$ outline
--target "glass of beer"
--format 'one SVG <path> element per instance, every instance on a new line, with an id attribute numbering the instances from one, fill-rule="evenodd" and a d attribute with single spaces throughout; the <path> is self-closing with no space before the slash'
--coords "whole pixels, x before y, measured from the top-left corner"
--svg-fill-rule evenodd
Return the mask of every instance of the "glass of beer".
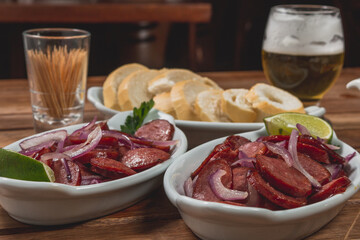
<path id="1" fill-rule="evenodd" d="M 334 83 L 341 71 L 344 60 L 344 42 L 343 31 L 340 12 L 338 8 L 330 6 L 308 5 L 279 5 L 271 8 L 264 36 L 262 51 L 262 64 L 266 77 L 272 84 L 289 92 L 300 98 L 306 105 L 318 104 L 321 99 Z"/>

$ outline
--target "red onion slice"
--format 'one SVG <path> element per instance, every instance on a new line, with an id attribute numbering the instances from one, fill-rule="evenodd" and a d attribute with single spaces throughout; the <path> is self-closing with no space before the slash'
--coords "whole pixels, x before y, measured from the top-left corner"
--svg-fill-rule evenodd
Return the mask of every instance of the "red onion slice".
<path id="1" fill-rule="evenodd" d="M 335 145 L 323 143 L 330 149 L 333 150 L 339 150 L 340 148 L 340 147 Z"/>
<path id="2" fill-rule="evenodd" d="M 345 159 L 345 163 L 348 163 L 354 156 L 355 158 L 356 152 L 352 152 L 354 153 L 351 153 L 346 156 L 345 155 L 344 161 Z"/>
<path id="3" fill-rule="evenodd" d="M 311 136 L 311 135 L 307 128 L 304 126 L 298 123 L 297 122 L 296 127 L 302 135 L 307 135 Z"/>
<path id="4" fill-rule="evenodd" d="M 126 134 L 124 134 L 121 132 L 113 130 L 104 130 L 102 131 L 103 137 L 111 137 L 117 139 L 120 143 L 125 144 L 125 145 L 130 147 L 130 149 L 134 149 L 135 148 L 134 144 Z"/>
<path id="5" fill-rule="evenodd" d="M 342 165 L 340 164 L 327 164 L 323 166 L 329 171 L 331 175 L 331 180 L 336 179 L 339 173 L 342 168 Z"/>
<path id="6" fill-rule="evenodd" d="M 281 156 L 287 164 L 290 167 L 294 165 L 294 161 L 291 155 L 288 150 L 281 146 L 274 143 L 268 142 L 264 142 L 268 149 L 272 152 Z"/>
<path id="7" fill-rule="evenodd" d="M 288 150 L 293 160 L 293 167 L 295 168 L 303 174 L 310 182 L 315 188 L 321 188 L 321 184 L 312 176 L 305 170 L 301 164 L 298 159 L 297 150 L 297 143 L 299 135 L 299 133 L 297 130 L 293 129 L 291 133 L 288 146 Z"/>
<path id="8" fill-rule="evenodd" d="M 65 154 L 71 157 L 72 159 L 77 158 L 85 154 L 93 149 L 97 146 L 100 141 L 102 137 L 102 131 L 100 127 L 98 125 L 88 136 L 87 140 L 83 143 L 77 145 L 71 149 L 67 151 L 63 152 Z"/>
<path id="9" fill-rule="evenodd" d="M 225 170 L 220 169 L 210 176 L 209 180 L 210 186 L 212 190 L 216 196 L 223 200 L 231 200 L 229 201 L 243 200 L 247 198 L 248 194 L 248 192 L 235 190 L 226 188 L 223 184 L 221 180 L 222 176 L 226 174 Z"/>
<path id="10" fill-rule="evenodd" d="M 90 133 L 94 128 L 97 119 L 96 115 L 93 120 L 86 125 L 79 129 L 73 132 L 69 137 L 76 136 L 80 139 L 84 139 L 84 140 L 88 138 L 88 136 Z"/>
<path id="11" fill-rule="evenodd" d="M 249 158 L 243 151 L 239 150 L 238 157 L 239 159 L 231 164 L 232 167 L 238 165 L 242 166 L 240 167 L 245 167 L 254 168 L 254 163 L 255 165 L 256 159 L 254 158 Z"/>
<path id="12" fill-rule="evenodd" d="M 185 196 L 192 197 L 193 193 L 193 181 L 191 177 L 189 177 L 184 183 L 184 190 Z"/>
<path id="13" fill-rule="evenodd" d="M 69 167 L 67 163 L 67 159 L 66 161 L 63 157 L 61 160 L 61 161 L 65 169 L 66 174 L 67 176 L 67 180 L 70 181 L 71 181 L 72 177 L 72 175 Z"/>
<path id="14" fill-rule="evenodd" d="M 23 150 L 42 144 L 46 143 L 50 141 L 60 142 L 65 140 L 67 136 L 68 135 L 66 130 L 56 130 L 58 131 L 54 131 L 50 132 L 27 139 L 21 142 L 19 145 Z"/>
<path id="15" fill-rule="evenodd" d="M 55 144 L 55 141 L 51 140 L 50 139 L 49 141 L 42 143 L 38 145 L 33 146 L 26 149 L 24 149 L 18 152 L 20 153 L 27 156 L 31 156 L 34 153 L 39 151 L 44 148 L 49 148 Z"/>
<path id="16" fill-rule="evenodd" d="M 53 152 L 48 152 L 50 153 L 46 153 L 41 156 L 40 160 L 42 161 L 53 160 L 55 161 L 63 159 L 70 160 L 72 159 L 67 155 L 63 153 Z"/>

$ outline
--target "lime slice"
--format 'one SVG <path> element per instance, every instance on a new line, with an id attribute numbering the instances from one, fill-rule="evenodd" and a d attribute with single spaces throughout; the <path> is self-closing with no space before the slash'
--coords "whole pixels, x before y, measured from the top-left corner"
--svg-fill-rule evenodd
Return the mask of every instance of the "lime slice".
<path id="1" fill-rule="evenodd" d="M 314 138 L 319 137 L 323 139 L 328 142 L 330 142 L 333 135 L 333 130 L 329 123 L 322 119 L 317 117 L 305 114 L 297 113 L 282 113 L 265 118 L 264 119 L 265 126 L 267 131 L 269 135 L 290 135 L 293 128 L 294 129 L 297 129 L 296 126 L 297 122 L 307 128 L 310 133 Z"/>
<path id="2" fill-rule="evenodd" d="M 3 177 L 11 178 L 15 179 L 33 181 L 54 182 L 55 180 L 54 172 L 50 167 L 43 163 L 30 157 L 21 154 L 16 152 L 0 148 L 0 176 Z"/>

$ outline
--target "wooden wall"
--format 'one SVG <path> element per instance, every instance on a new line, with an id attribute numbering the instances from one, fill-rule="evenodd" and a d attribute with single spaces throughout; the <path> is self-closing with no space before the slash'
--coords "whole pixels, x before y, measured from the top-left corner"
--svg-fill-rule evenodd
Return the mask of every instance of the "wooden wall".
<path id="1" fill-rule="evenodd" d="M 180 67 L 189 68 L 188 53 L 188 25 L 184 23 L 168 24 L 145 23 L 139 24 L 23 24 L 19 23 L 7 24 L 1 23 L 0 28 L 0 79 L 26 77 L 21 31 L 32 28 L 43 27 L 71 27 L 85 29 L 92 33 L 89 67 L 89 75 L 106 75 L 112 70 L 124 63 L 133 62 L 139 62 L 153 68 L 170 67 Z M 334 5 L 341 8 L 344 24 L 346 48 L 345 67 L 360 66 L 360 60 L 359 56 L 360 50 L 360 2 L 355 0 L 342 1 L 338 0 L 318 1 L 278 1 L 254 0 L 250 1 L 244 0 L 206 0 L 212 4 L 212 19 L 210 24 L 199 24 L 197 28 L 196 65 L 193 71 L 222 71 L 245 70 L 261 70 L 261 61 L 260 57 L 263 34 L 269 11 L 272 5 L 287 3 L 305 3 Z"/>

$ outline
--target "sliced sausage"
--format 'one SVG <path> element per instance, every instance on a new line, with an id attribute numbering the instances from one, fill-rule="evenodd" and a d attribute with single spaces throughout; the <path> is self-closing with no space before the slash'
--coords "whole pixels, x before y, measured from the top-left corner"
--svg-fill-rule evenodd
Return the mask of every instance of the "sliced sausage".
<path id="1" fill-rule="evenodd" d="M 346 189 L 346 187 L 352 182 L 345 176 L 343 176 L 341 177 L 331 181 L 323 186 L 322 187 L 319 192 L 316 193 L 309 198 L 309 202 L 312 203 L 318 202 L 330 197 L 336 194 L 344 192 Z"/>
<path id="2" fill-rule="evenodd" d="M 298 141 L 304 143 L 309 144 L 324 150 L 328 153 L 330 162 L 333 163 L 337 163 L 341 164 L 345 163 L 345 159 L 337 153 L 321 142 L 316 139 L 313 138 L 313 137 L 306 135 L 300 135 Z"/>
<path id="3" fill-rule="evenodd" d="M 135 174 L 136 172 L 122 163 L 118 161 L 112 159 L 106 158 L 93 158 L 89 161 L 92 166 L 91 170 L 102 175 L 106 177 L 111 177 L 108 175 L 104 174 L 104 172 L 116 173 L 115 174 L 115 175 L 119 175 L 119 177 L 112 177 L 110 178 L 118 178 L 122 176 L 127 176 Z M 97 172 L 96 169 L 100 169 Z"/>
<path id="4" fill-rule="evenodd" d="M 82 156 L 76 159 L 76 161 L 81 163 L 83 164 L 90 163 L 90 160 L 93 158 L 108 158 L 116 160 L 118 160 L 119 156 L 120 156 L 119 151 L 116 150 L 112 148 L 108 148 L 106 149 L 94 149 L 88 152 Z"/>
<path id="5" fill-rule="evenodd" d="M 157 141 L 168 141 L 173 139 L 174 131 L 174 127 L 171 123 L 166 120 L 162 119 L 157 119 L 145 124 L 138 129 L 135 134 L 135 136 Z"/>
<path id="6" fill-rule="evenodd" d="M 298 159 L 300 163 L 307 172 L 317 180 L 320 184 L 324 184 L 328 182 L 329 182 L 331 175 L 329 171 L 322 165 L 316 161 L 315 161 L 306 155 L 301 153 L 298 153 Z"/>
<path id="7" fill-rule="evenodd" d="M 311 159 L 315 160 L 321 163 L 330 164 L 329 156 L 327 152 L 324 150 L 309 144 L 298 142 L 297 147 L 297 151 L 304 154 L 308 155 Z"/>
<path id="8" fill-rule="evenodd" d="M 271 186 L 284 193 L 291 196 L 296 197 L 305 197 L 311 194 L 312 188 L 310 181 L 301 173 L 296 169 L 287 165 L 286 162 L 281 159 L 273 158 L 262 155 L 257 155 L 256 167 L 259 171 L 264 179 L 268 181 Z"/>
<path id="9" fill-rule="evenodd" d="M 265 154 L 267 150 L 267 148 L 264 143 L 260 142 L 248 142 L 250 143 L 246 143 L 240 146 L 238 149 L 244 153 L 249 157 L 252 158 L 257 157 L 255 156 L 259 154 L 261 155 Z"/>
<path id="10" fill-rule="evenodd" d="M 52 168 L 54 172 L 55 178 L 55 182 L 60 183 L 76 186 L 80 185 L 81 181 L 81 175 L 79 167 L 75 162 L 68 160 L 63 160 L 65 161 L 59 160 L 53 161 Z"/>
<path id="11" fill-rule="evenodd" d="M 220 144 L 216 145 L 212 151 L 208 156 L 200 165 L 191 175 L 191 179 L 192 178 L 194 179 L 199 173 L 205 165 L 209 162 L 211 158 L 219 152 L 230 147 L 223 143 Z"/>
<path id="12" fill-rule="evenodd" d="M 217 197 L 213 192 L 210 186 L 209 179 L 209 177 L 213 174 L 218 170 L 221 169 L 226 171 L 226 173 L 221 179 L 221 180 L 223 184 L 226 188 L 230 188 L 232 183 L 232 172 L 230 167 L 226 160 L 222 159 L 218 159 L 220 160 L 216 160 L 212 161 L 205 165 L 198 175 L 198 177 L 194 184 L 193 195 L 192 197 L 196 199 L 208 201 L 223 201 Z"/>
<path id="13" fill-rule="evenodd" d="M 234 150 L 238 149 L 240 146 L 246 143 L 251 142 L 250 140 L 244 137 L 237 135 L 231 135 L 225 139 L 224 144 L 230 147 Z"/>
<path id="14" fill-rule="evenodd" d="M 248 191 L 248 188 L 247 175 L 250 169 L 251 168 L 243 167 L 237 167 L 232 169 L 233 182 L 233 186 L 232 189 L 242 191 Z"/>
<path id="15" fill-rule="evenodd" d="M 230 164 L 237 160 L 238 156 L 238 152 L 237 150 L 233 150 L 229 147 L 223 149 L 212 156 L 210 160 L 211 161 L 218 159 L 224 159 Z"/>
<path id="16" fill-rule="evenodd" d="M 248 180 L 251 185 L 263 196 L 275 204 L 281 207 L 288 209 L 300 207 L 306 205 L 306 198 L 296 198 L 289 196 L 286 195 L 275 189 L 266 182 L 257 171 L 252 171 L 248 177 Z"/>
<path id="17" fill-rule="evenodd" d="M 124 164 L 128 167 L 137 171 L 141 171 L 149 168 L 167 160 L 170 158 L 170 154 L 159 149 L 153 148 L 136 148 L 138 149 L 133 149 L 126 152 L 121 161 Z"/>

